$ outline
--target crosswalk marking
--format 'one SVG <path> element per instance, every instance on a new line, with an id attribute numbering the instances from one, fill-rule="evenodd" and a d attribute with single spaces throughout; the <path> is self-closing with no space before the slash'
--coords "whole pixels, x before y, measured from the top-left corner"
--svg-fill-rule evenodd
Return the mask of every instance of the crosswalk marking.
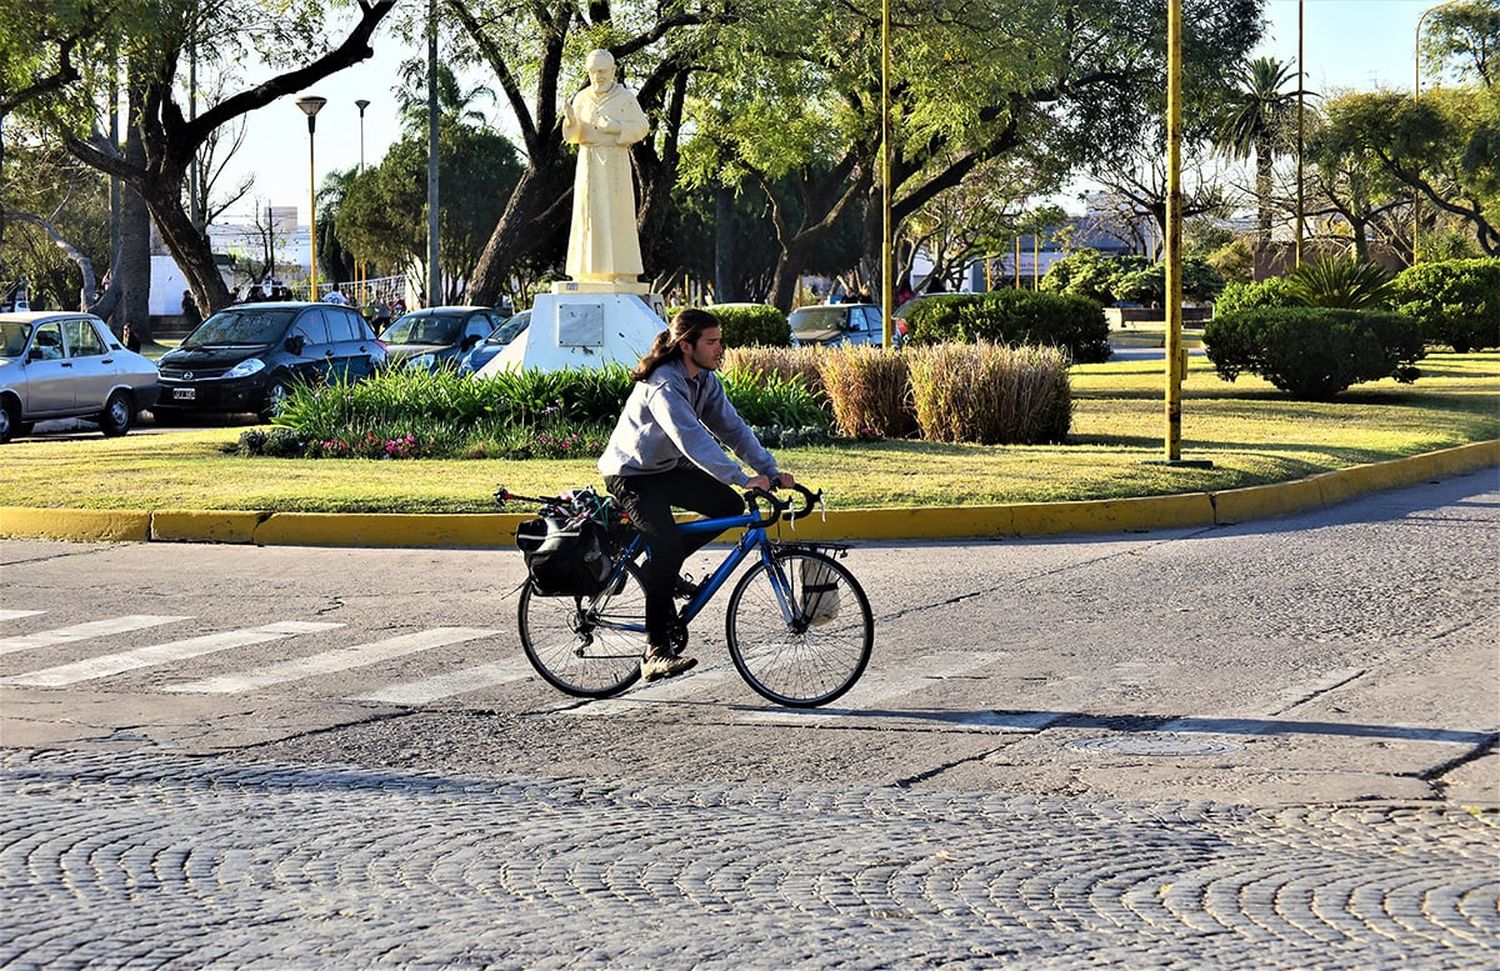
<path id="1" fill-rule="evenodd" d="M 0 622 L 12 620 L 46 613 L 42 610 L 28 610 L 0 609 Z"/>
<path id="2" fill-rule="evenodd" d="M 835 708 L 803 709 L 779 709 L 744 713 L 743 720 L 756 723 L 809 725 L 863 716 L 893 717 L 901 715 L 902 711 L 876 711 L 877 707 L 893 699 L 916 692 L 931 685 L 934 680 L 960 676 L 1006 657 L 1004 652 L 965 652 L 930 655 L 905 662 L 900 670 L 868 671 Z M 1038 728 L 1063 716 L 1059 713 L 1029 713 L 1022 715 L 1001 715 L 992 711 L 967 712 L 912 709 L 909 717 L 973 726 L 993 728 Z"/>
<path id="3" fill-rule="evenodd" d="M 554 713 L 571 717 L 606 717 L 651 707 L 660 703 L 679 701 L 689 696 L 702 693 L 706 689 L 721 683 L 734 673 L 732 667 L 725 666 L 693 671 L 634 690 L 625 696 L 596 700 L 580 706 L 561 710 Z"/>
<path id="4" fill-rule="evenodd" d="M 496 635 L 496 630 L 453 627 L 432 629 L 399 636 L 376 642 L 337 649 L 307 657 L 299 658 L 243 672 L 165 686 L 164 691 L 188 693 L 227 694 L 244 692 L 268 686 L 361 667 L 443 646 Z"/>
<path id="5" fill-rule="evenodd" d="M 257 644 L 306 633 L 314 633 L 343 627 L 341 623 L 287 621 L 247 629 L 227 631 L 105 655 L 0 679 L 0 684 L 27 686 L 59 687 L 79 682 L 103 678 L 146 667 L 199 656 L 232 648 Z"/>
<path id="6" fill-rule="evenodd" d="M 114 634 L 124 633 L 160 625 L 193 619 L 189 616 L 163 615 L 127 615 L 105 620 L 88 622 L 27 635 L 0 638 L 0 655 L 36 648 L 64 644 Z"/>
<path id="7" fill-rule="evenodd" d="M 505 660 L 458 670 L 416 681 L 392 685 L 366 694 L 351 696 L 345 700 L 379 702 L 402 705 L 418 705 L 484 688 L 506 684 L 524 679 L 536 673 L 525 657 L 513 657 Z"/>

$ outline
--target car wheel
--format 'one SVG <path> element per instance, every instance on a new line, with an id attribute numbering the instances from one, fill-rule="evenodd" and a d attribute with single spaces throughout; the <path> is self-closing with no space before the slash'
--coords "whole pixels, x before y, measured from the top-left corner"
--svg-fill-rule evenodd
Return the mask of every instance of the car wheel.
<path id="1" fill-rule="evenodd" d="M 18 415 L 19 407 L 8 400 L 0 400 L 0 444 L 9 442 L 15 434 L 26 434 L 22 430 Z"/>
<path id="2" fill-rule="evenodd" d="M 97 420 L 103 434 L 110 437 L 122 436 L 129 431 L 133 423 L 135 411 L 130 395 L 122 390 L 118 390 L 111 394 Z"/>
<path id="3" fill-rule="evenodd" d="M 265 421 L 272 421 L 281 411 L 284 406 L 290 390 L 284 377 L 277 377 L 271 380 L 267 387 L 265 394 L 265 402 L 259 414 L 260 418 Z"/>

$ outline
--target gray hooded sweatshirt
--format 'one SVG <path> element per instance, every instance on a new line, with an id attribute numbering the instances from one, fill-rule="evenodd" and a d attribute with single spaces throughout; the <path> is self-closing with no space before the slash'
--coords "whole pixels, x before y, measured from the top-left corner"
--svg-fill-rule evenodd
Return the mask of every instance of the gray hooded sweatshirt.
<path id="1" fill-rule="evenodd" d="M 605 476 L 644 475 L 669 471 L 689 460 L 723 483 L 742 488 L 749 479 L 739 464 L 724 453 L 715 436 L 760 474 L 776 477 L 776 463 L 726 397 L 718 377 L 712 371 L 702 371 L 694 378 L 690 378 L 681 360 L 660 364 L 647 379 L 635 383 L 597 468 Z"/>

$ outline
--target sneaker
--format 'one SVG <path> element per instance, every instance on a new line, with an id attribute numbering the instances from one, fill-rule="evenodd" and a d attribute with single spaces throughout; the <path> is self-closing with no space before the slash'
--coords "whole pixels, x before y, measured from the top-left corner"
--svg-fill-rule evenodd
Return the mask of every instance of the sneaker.
<path id="1" fill-rule="evenodd" d="M 667 653 L 657 653 L 653 651 L 643 656 L 641 663 L 641 676 L 646 682 L 677 675 L 693 668 L 697 662 L 695 658 L 687 657 L 675 657 Z"/>

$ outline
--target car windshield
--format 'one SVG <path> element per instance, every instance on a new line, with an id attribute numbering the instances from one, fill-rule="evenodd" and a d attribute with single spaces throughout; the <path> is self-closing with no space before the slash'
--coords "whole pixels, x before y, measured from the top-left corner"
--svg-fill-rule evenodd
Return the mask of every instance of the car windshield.
<path id="1" fill-rule="evenodd" d="M 529 323 L 529 314 L 512 317 L 494 330 L 486 339 L 487 343 L 502 344 L 507 344 L 516 338 L 519 334 L 525 330 Z"/>
<path id="2" fill-rule="evenodd" d="M 279 308 L 250 310 L 227 310 L 210 317 L 182 342 L 182 347 L 187 348 L 209 345 L 264 345 L 279 340 L 297 310 Z"/>
<path id="3" fill-rule="evenodd" d="M 825 328 L 838 329 L 843 325 L 845 310 L 839 307 L 830 306 L 825 308 L 802 308 L 792 312 L 789 322 L 793 329 L 801 328 L 806 329 L 820 329 Z"/>
<path id="4" fill-rule="evenodd" d="M 463 317 L 459 315 L 443 314 L 410 314 L 394 323 L 381 337 L 389 344 L 414 344 L 447 345 L 456 342 L 463 323 Z"/>
<path id="5" fill-rule="evenodd" d="M 31 330 L 31 325 L 17 321 L 0 321 L 0 357 L 16 357 L 21 354 L 25 346 Z"/>

